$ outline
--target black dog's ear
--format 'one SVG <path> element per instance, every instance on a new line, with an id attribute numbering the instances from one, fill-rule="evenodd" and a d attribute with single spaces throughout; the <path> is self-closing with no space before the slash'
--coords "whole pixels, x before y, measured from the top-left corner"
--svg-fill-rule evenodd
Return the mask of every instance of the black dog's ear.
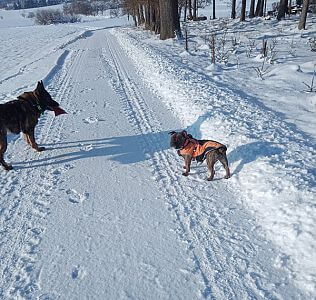
<path id="1" fill-rule="evenodd" d="M 168 134 L 172 135 L 176 133 L 175 131 L 170 131 Z"/>
<path id="2" fill-rule="evenodd" d="M 45 89 L 43 83 L 43 81 L 38 81 L 36 89 L 37 90 L 39 91 Z"/>

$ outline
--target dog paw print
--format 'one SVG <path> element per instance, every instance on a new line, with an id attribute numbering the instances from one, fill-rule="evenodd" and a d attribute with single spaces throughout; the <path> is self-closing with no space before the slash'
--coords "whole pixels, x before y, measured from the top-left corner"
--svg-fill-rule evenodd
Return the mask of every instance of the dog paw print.
<path id="1" fill-rule="evenodd" d="M 84 193 L 80 193 L 73 189 L 68 189 L 66 192 L 68 196 L 68 200 L 72 203 L 81 203 L 89 198 L 89 193 L 85 192 Z"/>
<path id="2" fill-rule="evenodd" d="M 79 265 L 74 267 L 73 268 L 71 274 L 72 279 L 75 280 L 77 279 L 81 279 L 85 276 L 85 272 L 83 268 Z"/>
<path id="3" fill-rule="evenodd" d="M 83 151 L 87 151 L 86 152 L 90 151 L 94 148 L 92 144 L 86 144 L 88 145 L 80 144 L 81 149 L 80 147 L 80 149 Z"/>
<path id="4" fill-rule="evenodd" d="M 99 121 L 99 118 L 95 117 L 89 117 L 85 119 L 83 119 L 83 122 L 87 124 L 91 124 L 95 123 Z"/>

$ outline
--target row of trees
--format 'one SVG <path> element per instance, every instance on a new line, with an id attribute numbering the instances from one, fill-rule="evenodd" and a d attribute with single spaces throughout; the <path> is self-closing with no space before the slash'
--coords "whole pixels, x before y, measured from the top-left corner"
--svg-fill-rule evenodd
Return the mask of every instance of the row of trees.
<path id="1" fill-rule="evenodd" d="M 146 29 L 153 31 L 158 34 L 160 34 L 160 38 L 164 40 L 165 39 L 172 38 L 176 35 L 181 35 L 180 23 L 179 16 L 179 0 L 124 0 L 124 8 L 125 12 L 132 16 L 136 27 L 137 26 L 144 25 Z"/>
<path id="2" fill-rule="evenodd" d="M 1 3 L 1 7 L 4 8 L 17 10 L 20 9 L 24 9 L 40 7 L 50 6 L 59 4 L 63 2 L 63 0 L 18 0 L 16 1 L 4 1 Z"/>
<path id="3" fill-rule="evenodd" d="M 172 38 L 176 36 L 181 36 L 180 23 L 180 18 L 182 10 L 184 10 L 184 19 L 195 20 L 199 19 L 197 14 L 198 8 L 201 4 L 209 4 L 210 0 L 123 0 L 123 5 L 125 12 L 132 16 L 135 24 L 135 26 L 143 26 L 147 29 L 153 31 L 157 34 L 160 34 L 160 38 L 164 40 L 165 39 Z M 264 16 L 267 0 L 256 0 L 250 0 L 249 18 Z M 301 29 L 305 29 L 306 19 L 309 3 L 310 0 L 303 0 L 303 7 L 298 28 Z M 280 0 L 277 18 L 279 20 L 285 17 L 288 5 L 289 5 L 288 0 Z M 242 0 L 240 16 L 240 21 L 245 21 L 246 17 L 246 8 L 247 0 Z M 232 0 L 231 18 L 236 18 L 236 0 Z M 217 0 L 211 0 L 213 9 L 212 16 L 214 20 L 216 18 L 215 1 Z M 289 0 L 291 5 L 291 0 Z"/>

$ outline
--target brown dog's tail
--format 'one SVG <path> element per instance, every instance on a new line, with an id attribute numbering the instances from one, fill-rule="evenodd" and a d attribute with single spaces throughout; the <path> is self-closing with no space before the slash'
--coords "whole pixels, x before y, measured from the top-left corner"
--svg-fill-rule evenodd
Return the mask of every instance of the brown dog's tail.
<path id="1" fill-rule="evenodd" d="M 223 145 L 224 146 L 219 147 L 217 150 L 222 154 L 226 154 L 227 148 L 227 147 Z"/>

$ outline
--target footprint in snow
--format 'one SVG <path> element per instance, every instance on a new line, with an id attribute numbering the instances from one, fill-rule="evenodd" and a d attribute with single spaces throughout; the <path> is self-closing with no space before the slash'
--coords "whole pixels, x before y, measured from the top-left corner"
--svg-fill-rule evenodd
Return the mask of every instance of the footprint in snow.
<path id="1" fill-rule="evenodd" d="M 73 189 L 68 189 L 66 192 L 69 198 L 67 199 L 72 203 L 81 203 L 89 198 L 89 193 L 85 192 L 82 194 Z"/>
<path id="2" fill-rule="evenodd" d="M 85 119 L 83 119 L 84 124 L 85 123 L 88 124 L 92 124 L 97 122 L 100 120 L 96 117 L 89 117 Z"/>
<path id="3" fill-rule="evenodd" d="M 84 151 L 91 151 L 93 149 L 93 145 L 91 144 L 86 145 L 82 144 L 80 144 L 81 148 L 80 149 Z"/>
<path id="4" fill-rule="evenodd" d="M 79 265 L 77 266 L 75 266 L 72 270 L 71 275 L 72 279 L 81 279 L 85 276 L 85 272 L 83 268 Z"/>

